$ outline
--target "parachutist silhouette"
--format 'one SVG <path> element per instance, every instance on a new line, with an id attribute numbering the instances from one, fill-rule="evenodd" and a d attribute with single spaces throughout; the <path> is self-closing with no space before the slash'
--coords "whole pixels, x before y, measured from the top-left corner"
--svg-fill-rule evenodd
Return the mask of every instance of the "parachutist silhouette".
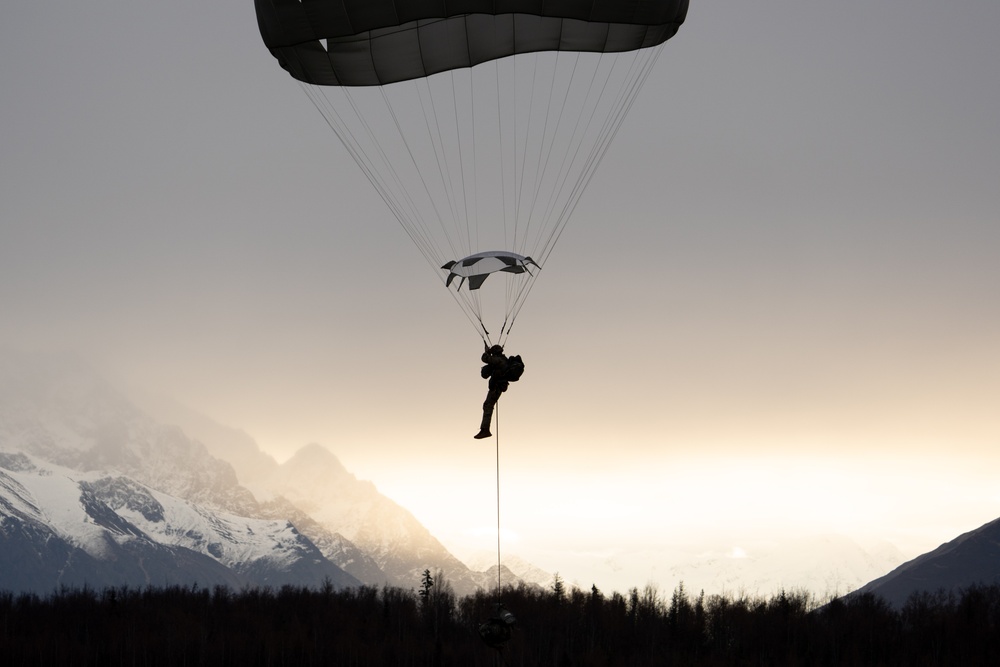
<path id="1" fill-rule="evenodd" d="M 491 437 L 490 426 L 495 406 L 502 393 L 506 391 L 510 382 L 516 382 L 524 372 L 524 365 L 519 355 L 515 355 L 508 358 L 503 352 L 503 347 L 499 345 L 494 345 L 485 350 L 480 359 L 485 364 L 481 370 L 481 377 L 489 380 L 487 397 L 483 405 L 483 415 L 480 430 L 473 438 L 480 439 Z"/>

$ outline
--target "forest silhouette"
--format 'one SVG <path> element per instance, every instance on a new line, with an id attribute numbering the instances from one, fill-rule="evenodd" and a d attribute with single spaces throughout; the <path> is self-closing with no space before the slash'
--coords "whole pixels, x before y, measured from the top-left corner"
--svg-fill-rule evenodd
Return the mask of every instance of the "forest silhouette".
<path id="1" fill-rule="evenodd" d="M 0 665 L 137 665 L 388 666 L 635 667 L 671 665 L 1000 665 L 1000 586 L 974 586 L 958 592 L 916 593 L 898 610 L 874 595 L 862 594 L 818 602 L 808 593 L 782 591 L 768 598 L 746 595 L 690 595 L 681 583 L 667 599 L 653 586 L 605 595 L 594 586 L 588 591 L 566 585 L 558 576 L 548 589 L 521 584 L 504 588 L 500 599 L 518 620 L 510 640 L 498 651 L 483 643 L 476 629 L 495 612 L 496 590 L 458 598 L 440 573 L 425 572 L 418 590 L 367 586 L 338 590 L 328 583 L 317 589 L 294 587 L 235 591 L 222 587 L 109 588 L 102 591 L 64 588 L 49 595 L 0 593 Z"/>

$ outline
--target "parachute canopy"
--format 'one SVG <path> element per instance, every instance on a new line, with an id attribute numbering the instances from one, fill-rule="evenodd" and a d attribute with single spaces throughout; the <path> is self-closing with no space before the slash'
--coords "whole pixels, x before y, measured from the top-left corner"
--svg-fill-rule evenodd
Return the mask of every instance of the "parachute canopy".
<path id="1" fill-rule="evenodd" d="M 515 253 L 503 251 L 488 251 L 469 256 L 460 260 L 447 262 L 441 268 L 450 271 L 446 280 L 446 286 L 450 285 L 455 277 L 462 277 L 457 289 L 460 289 L 465 279 L 469 278 L 469 290 L 476 290 L 480 288 L 485 280 L 491 273 L 502 272 L 517 274 L 528 272 L 528 264 L 538 266 L 530 257 L 525 257 Z"/>
<path id="2" fill-rule="evenodd" d="M 686 16 L 688 0 L 394 0 L 255 0 L 258 22 L 265 45 L 291 75 L 300 81 L 320 85 L 369 86 L 405 81 L 523 53 L 543 51 L 624 52 L 659 45 L 674 35 Z"/>
<path id="3" fill-rule="evenodd" d="M 440 280 L 442 266 L 447 269 L 446 286 L 459 277 L 458 288 L 447 290 L 485 342 L 502 344 L 527 297 L 549 256 L 662 49 L 685 19 L 689 0 L 255 0 L 260 31 L 267 49 L 304 90 Z M 499 277 L 483 284 L 495 272 Z"/>

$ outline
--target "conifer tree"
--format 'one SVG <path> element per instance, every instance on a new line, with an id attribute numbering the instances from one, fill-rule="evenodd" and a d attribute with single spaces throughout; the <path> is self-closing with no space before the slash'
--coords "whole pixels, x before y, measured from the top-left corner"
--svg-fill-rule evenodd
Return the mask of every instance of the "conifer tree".
<path id="1" fill-rule="evenodd" d="M 554 574 L 552 589 L 556 599 L 559 602 L 563 602 L 566 595 L 565 585 L 558 572 Z"/>
<path id="2" fill-rule="evenodd" d="M 429 569 L 425 569 L 422 575 L 421 584 L 419 591 L 419 594 L 423 604 L 426 605 L 430 600 L 430 596 L 431 590 L 434 585 L 434 581 Z"/>

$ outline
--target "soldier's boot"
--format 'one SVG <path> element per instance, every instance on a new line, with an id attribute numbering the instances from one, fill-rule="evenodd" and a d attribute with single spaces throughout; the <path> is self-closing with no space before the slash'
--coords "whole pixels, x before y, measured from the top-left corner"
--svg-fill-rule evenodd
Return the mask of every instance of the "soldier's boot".
<path id="1" fill-rule="evenodd" d="M 493 406 L 484 407 L 484 412 L 480 430 L 474 437 L 476 439 L 484 439 L 492 436 L 490 429 L 490 425 L 492 418 L 493 410 Z"/>

